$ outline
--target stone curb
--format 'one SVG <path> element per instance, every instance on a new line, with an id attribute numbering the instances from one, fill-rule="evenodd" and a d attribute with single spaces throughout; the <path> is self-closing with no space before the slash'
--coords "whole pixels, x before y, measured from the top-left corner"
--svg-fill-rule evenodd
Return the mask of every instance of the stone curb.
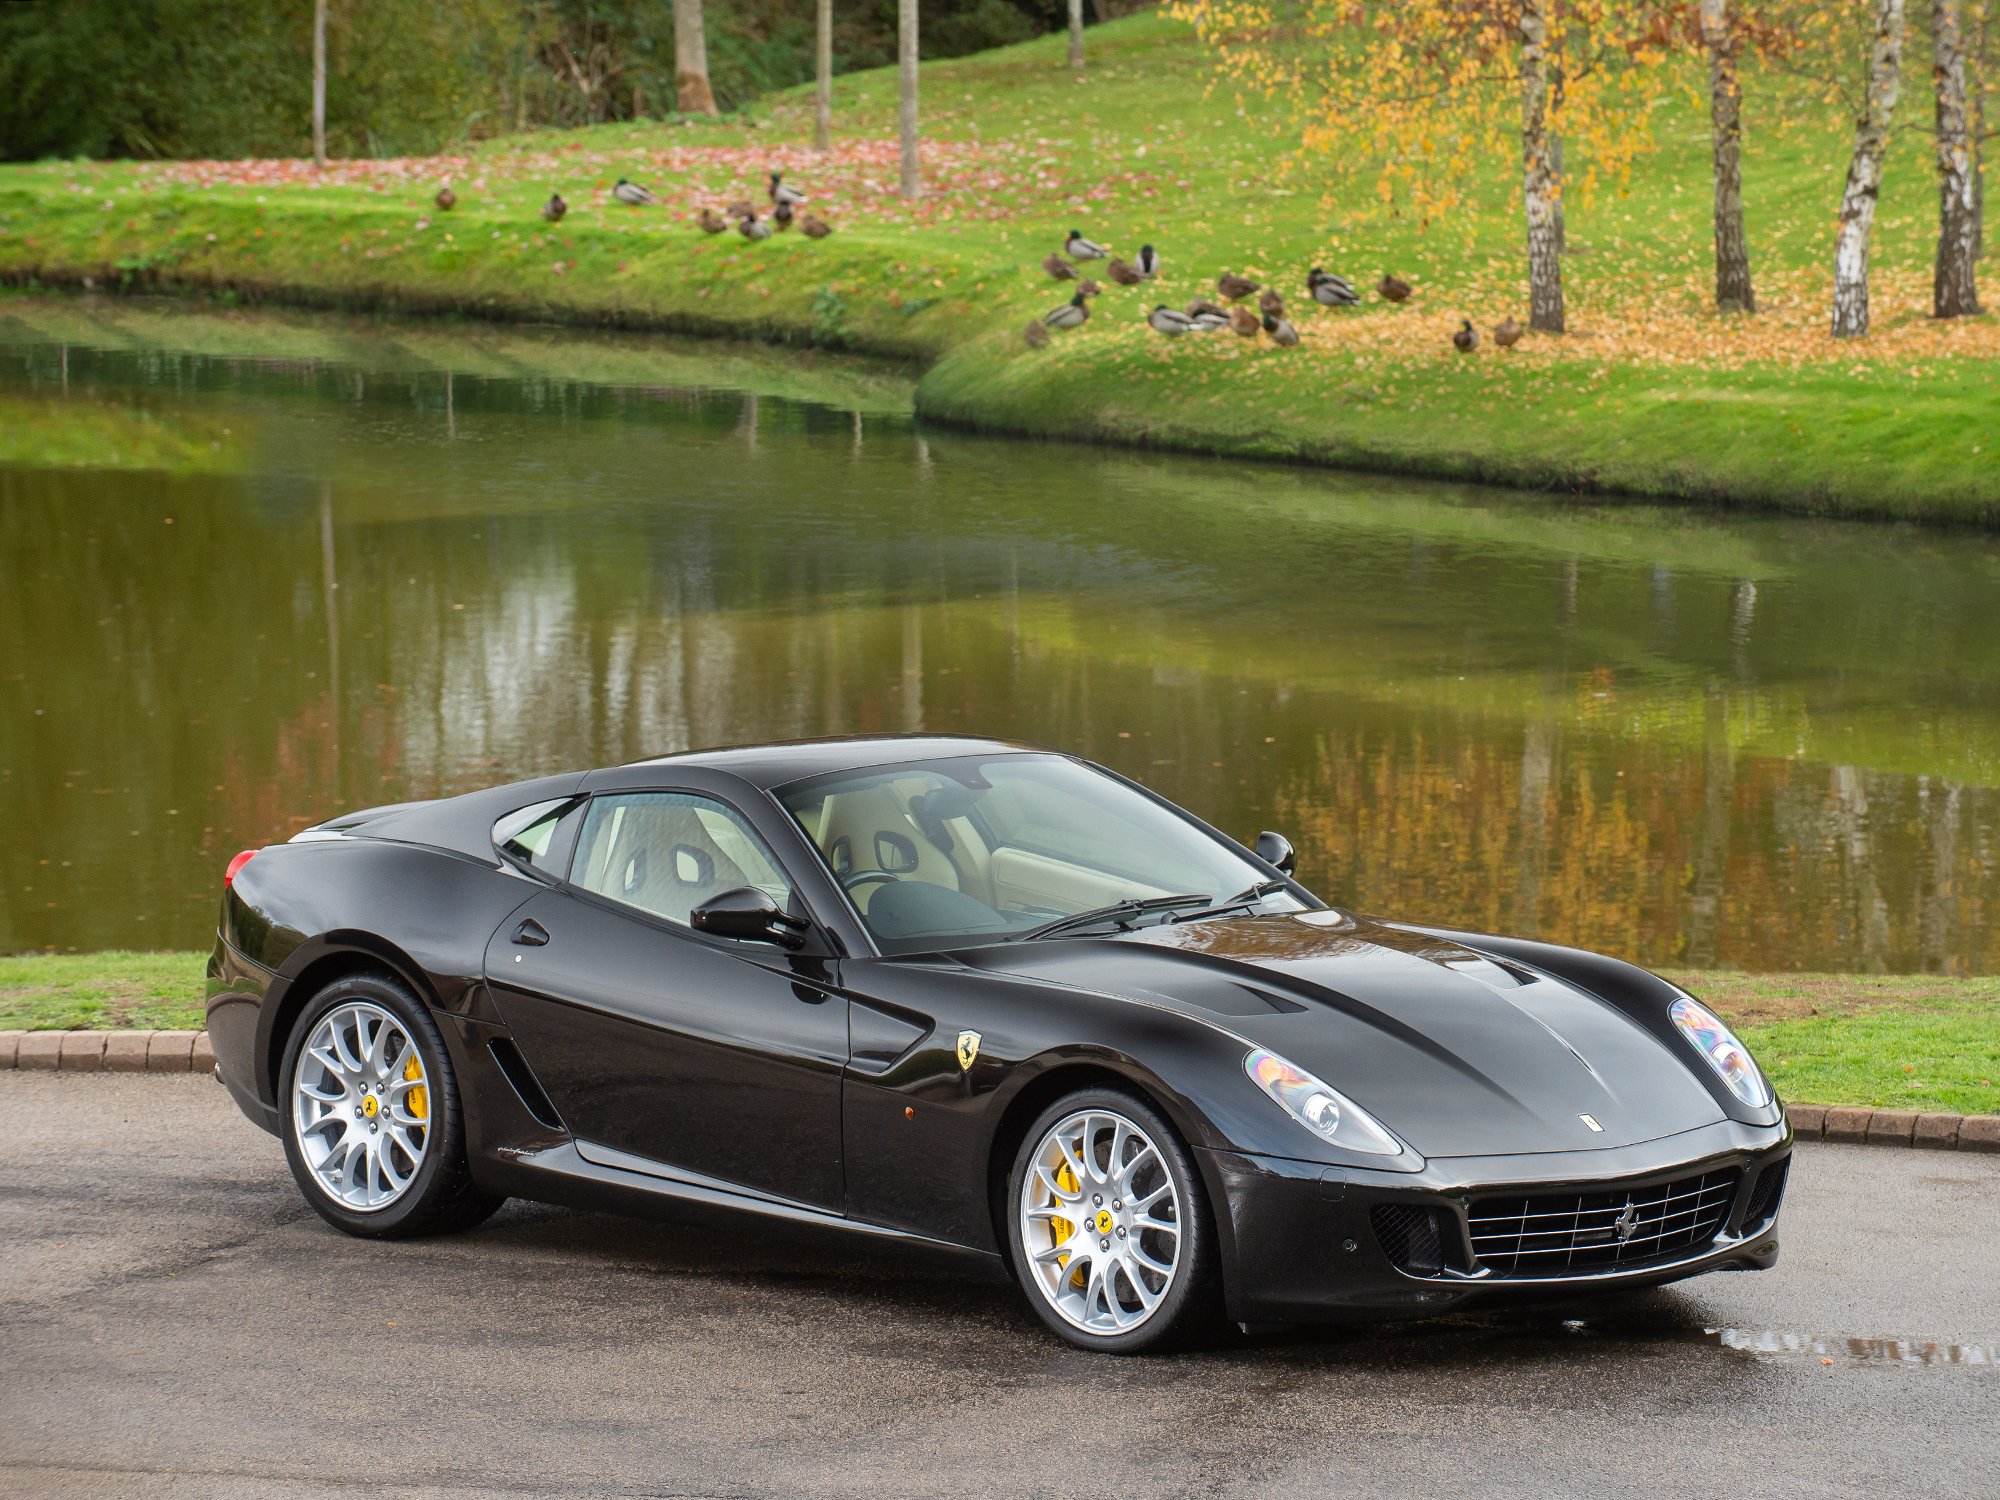
<path id="1" fill-rule="evenodd" d="M 215 1060 L 207 1031 L 0 1031 L 0 1069 L 172 1073 L 213 1073 Z M 2000 1154 L 2000 1115 L 1961 1116 L 1955 1114 L 1796 1104 L 1788 1107 L 1788 1116 L 1798 1138 Z"/>

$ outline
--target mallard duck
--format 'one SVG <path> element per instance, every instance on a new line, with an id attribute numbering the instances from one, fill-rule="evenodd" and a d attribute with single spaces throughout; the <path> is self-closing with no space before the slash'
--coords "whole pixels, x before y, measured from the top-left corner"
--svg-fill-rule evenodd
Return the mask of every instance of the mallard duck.
<path id="1" fill-rule="evenodd" d="M 1217 307 L 1190 315 L 1195 332 L 1216 332 L 1231 326 L 1231 318 L 1229 313 Z"/>
<path id="2" fill-rule="evenodd" d="M 1147 278 L 1135 267 L 1121 258 L 1112 258 L 1107 262 L 1106 273 L 1111 281 L 1121 286 L 1135 286 L 1143 283 Z"/>
<path id="3" fill-rule="evenodd" d="M 1413 288 L 1410 283 L 1390 273 L 1385 273 L 1376 286 L 1376 292 L 1388 302 L 1401 304 L 1412 295 Z"/>
<path id="4" fill-rule="evenodd" d="M 1243 306 L 1238 305 L 1229 311 L 1230 326 L 1235 333 L 1243 337 L 1254 337 L 1259 333 L 1261 326 L 1258 314 Z"/>
<path id="5" fill-rule="evenodd" d="M 1477 348 L 1479 341 L 1479 336 L 1470 320 L 1462 320 L 1462 328 L 1452 334 L 1452 343 L 1461 354 L 1469 354 Z"/>
<path id="6" fill-rule="evenodd" d="M 770 238 L 773 231 L 768 222 L 759 219 L 752 214 L 739 220 L 736 227 L 739 233 L 745 238 L 752 241 L 761 241 Z"/>
<path id="7" fill-rule="evenodd" d="M 739 199 L 733 201 L 726 206 L 725 213 L 732 220 L 739 220 L 745 217 L 757 217 L 758 209 L 749 199 Z"/>
<path id="8" fill-rule="evenodd" d="M 1296 347 L 1300 341 L 1299 335 L 1292 323 L 1283 317 L 1267 314 L 1261 319 L 1261 326 L 1274 342 L 1283 347 Z"/>
<path id="9" fill-rule="evenodd" d="M 1048 329 L 1040 319 L 1031 319 L 1025 326 L 1022 336 L 1027 346 L 1032 349 L 1039 349 L 1045 347 L 1049 341 Z"/>
<path id="10" fill-rule="evenodd" d="M 1077 230 L 1073 229 L 1064 243 L 1063 250 L 1072 260 L 1080 261 L 1107 258 L 1108 253 L 1105 248 L 1086 238 Z"/>
<path id="11" fill-rule="evenodd" d="M 796 207 L 809 201 L 808 197 L 795 188 L 782 184 L 782 174 L 773 171 L 769 176 L 769 197 L 774 205 Z"/>
<path id="12" fill-rule="evenodd" d="M 1261 289 L 1260 283 L 1235 273 L 1224 273 L 1217 278 L 1218 291 L 1226 299 L 1233 302 L 1252 295 Z"/>
<path id="13" fill-rule="evenodd" d="M 1058 254 L 1052 252 L 1041 261 L 1042 267 L 1048 275 L 1057 280 L 1075 280 L 1079 276 L 1075 266 Z"/>
<path id="14" fill-rule="evenodd" d="M 553 193 L 541 209 L 541 216 L 550 223 L 559 223 L 567 211 L 568 206 L 565 200 L 557 193 Z"/>
<path id="15" fill-rule="evenodd" d="M 614 198 L 621 202 L 634 207 L 658 205 L 659 201 L 655 195 L 645 188 L 624 178 L 619 178 L 612 191 Z"/>
<path id="16" fill-rule="evenodd" d="M 1282 317 L 1284 313 L 1284 302 L 1280 294 L 1274 289 L 1265 289 L 1258 300 L 1259 311 L 1265 316 Z"/>
<path id="17" fill-rule="evenodd" d="M 801 232 L 810 239 L 818 240 L 829 236 L 833 231 L 832 225 L 817 216 L 809 213 L 801 217 L 800 224 Z"/>
<path id="18" fill-rule="evenodd" d="M 1102 294 L 1104 289 L 1101 283 L 1091 278 L 1084 278 L 1078 283 L 1077 294 L 1086 298 L 1094 298 Z"/>
<path id="19" fill-rule="evenodd" d="M 438 209 L 446 211 L 452 210 L 458 201 L 455 192 L 449 185 L 444 185 L 437 191 L 434 200 Z"/>
<path id="20" fill-rule="evenodd" d="M 1042 322 L 1049 328 L 1059 330 L 1073 329 L 1081 326 L 1090 316 L 1086 298 L 1080 292 L 1067 302 L 1052 310 L 1043 317 Z"/>
<path id="21" fill-rule="evenodd" d="M 1135 262 L 1136 267 L 1144 278 L 1150 280 L 1158 275 L 1160 267 L 1160 259 L 1153 245 L 1149 243 L 1142 245 Z"/>
<path id="22" fill-rule="evenodd" d="M 1194 326 L 1194 320 L 1189 314 L 1160 304 L 1147 317 L 1148 324 L 1156 331 L 1171 337 L 1177 337 L 1192 330 Z"/>
<path id="23" fill-rule="evenodd" d="M 785 231 L 791 228 L 795 218 L 793 206 L 790 202 L 782 199 L 775 205 L 771 218 L 778 230 Z"/>
<path id="24" fill-rule="evenodd" d="M 1202 298 L 1193 298 L 1186 304 L 1185 311 L 1191 317 L 1211 316 L 1227 320 L 1227 312 L 1216 303 Z"/>
<path id="25" fill-rule="evenodd" d="M 1525 330 L 1510 313 L 1492 331 L 1493 342 L 1501 348 L 1512 348 L 1521 338 Z"/>
<path id="26" fill-rule="evenodd" d="M 1307 289 L 1314 301 L 1320 305 L 1333 307 L 1358 305 L 1360 298 L 1354 287 L 1345 278 L 1326 272 L 1321 267 L 1315 267 L 1308 273 Z"/>
<path id="27" fill-rule="evenodd" d="M 710 235 L 721 234 L 729 228 L 729 221 L 722 215 L 711 208 L 703 208 L 697 216 L 697 222 L 702 231 Z"/>

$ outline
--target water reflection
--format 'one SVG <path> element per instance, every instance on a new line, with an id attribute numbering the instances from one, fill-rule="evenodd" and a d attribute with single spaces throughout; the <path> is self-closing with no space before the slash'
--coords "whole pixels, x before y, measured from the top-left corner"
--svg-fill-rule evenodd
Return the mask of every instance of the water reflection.
<path id="1" fill-rule="evenodd" d="M 1474 491 L 917 433 L 879 380 L 777 365 L 757 388 L 711 383 L 700 350 L 543 337 L 529 352 L 441 332 L 438 368 L 421 331 L 184 319 L 142 339 L 116 321 L 57 340 L 30 307 L 0 325 L 0 405 L 36 416 L 0 444 L 0 662 L 11 708 L 0 720 L 0 948 L 202 945 L 226 856 L 342 809 L 695 745 L 819 733 L 922 729 L 998 733 L 1075 748 L 1130 773 L 1244 836 L 1277 825 L 1299 844 L 1303 878 L 1343 904 L 1581 942 L 1654 962 L 1785 968 L 2000 969 L 1992 880 L 2000 822 L 2000 553 L 1984 538 L 1798 522 L 1730 521 L 1629 507 L 1582 510 Z"/>

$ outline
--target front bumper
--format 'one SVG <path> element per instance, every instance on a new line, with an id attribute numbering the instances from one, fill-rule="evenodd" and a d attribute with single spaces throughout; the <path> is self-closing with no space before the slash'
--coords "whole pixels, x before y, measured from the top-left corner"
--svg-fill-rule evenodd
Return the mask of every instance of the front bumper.
<path id="1" fill-rule="evenodd" d="M 1765 1179 L 1789 1161 L 1792 1137 L 1788 1125 L 1756 1127 L 1724 1122 L 1634 1146 L 1526 1155 L 1432 1159 L 1420 1173 L 1386 1172 L 1225 1151 L 1202 1152 L 1218 1201 L 1228 1307 L 1232 1320 L 1255 1324 L 1426 1315 L 1478 1300 L 1659 1284 L 1717 1269 L 1763 1269 L 1776 1261 L 1779 1179 Z M 1474 1251 L 1469 1210 L 1483 1200 L 1569 1195 L 1592 1201 L 1607 1193 L 1642 1200 L 1669 1184 L 1698 1175 L 1733 1172 L 1736 1180 L 1714 1235 L 1614 1264 L 1601 1263 L 1610 1246 L 1593 1246 L 1572 1266 L 1560 1255 L 1524 1271 L 1483 1263 Z M 1384 1205 L 1421 1210 L 1438 1230 L 1444 1254 L 1411 1259 L 1405 1242 L 1384 1242 L 1375 1210 Z"/>

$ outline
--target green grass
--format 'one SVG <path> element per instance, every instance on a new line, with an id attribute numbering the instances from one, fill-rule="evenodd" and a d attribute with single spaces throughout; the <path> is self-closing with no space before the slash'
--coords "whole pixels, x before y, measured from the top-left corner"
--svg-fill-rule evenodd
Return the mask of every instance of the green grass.
<path id="1" fill-rule="evenodd" d="M 1736 1026 L 1786 1098 L 1803 1103 L 1904 1108 L 1965 1113 L 2000 1113 L 2000 977 L 1964 980 L 1935 976 L 1763 975 L 1687 971 L 1669 976 L 1710 1003 Z M 34 955 L 0 958 L 0 1029 L 193 1029 L 203 1026 L 203 954 L 116 951 L 77 955 Z"/>
<path id="2" fill-rule="evenodd" d="M 1374 195 L 1372 173 L 1336 179 L 1327 160 L 1292 161 L 1298 123 L 1276 102 L 1236 98 L 1184 25 L 1149 14 L 1091 29 L 1091 65 L 1079 82 L 1064 66 L 1061 37 L 924 67 L 923 92 L 932 196 L 914 208 L 893 196 L 894 74 L 860 73 L 837 81 L 835 153 L 811 154 L 807 96 L 779 95 L 755 119 L 692 130 L 660 121 L 500 139 L 453 159 L 360 165 L 321 184 L 294 170 L 55 162 L 0 169 L 0 279 L 180 289 L 205 295 L 728 335 L 877 353 L 919 364 L 918 414 L 993 430 L 1750 507 L 1989 524 L 1999 523 L 2000 326 L 1990 317 L 1944 325 L 1926 318 L 1936 194 L 1921 130 L 1904 131 L 1893 150 L 1874 247 L 1876 333 L 1862 345 L 1837 345 L 1824 333 L 1833 220 L 1851 123 L 1776 76 L 1750 75 L 1745 176 L 1762 313 L 1728 321 L 1708 312 L 1707 144 L 1697 88 L 1674 94 L 1653 114 L 1657 147 L 1626 185 L 1569 203 L 1571 335 L 1460 358 L 1445 341 L 1461 313 L 1484 325 L 1526 309 L 1515 163 L 1485 161 L 1462 209 L 1427 223 Z M 1022 324 L 1063 297 L 1036 265 L 1073 224 L 1125 251 L 1156 242 L 1167 264 L 1159 285 L 1106 291 L 1087 326 L 1033 352 L 1018 337 Z M 1211 292 L 1220 269 L 1249 271 L 1290 293 L 1307 343 L 1295 351 L 1224 335 L 1165 342 L 1142 324 L 1150 305 Z M 831 240 L 704 238 L 689 222 L 694 208 L 756 193 L 767 165 L 785 166 L 838 225 Z M 1417 283 L 1411 302 L 1332 314 L 1297 307 L 1303 271 L 1317 263 L 1367 284 L 1391 267 Z M 627 211 L 604 196 L 619 175 L 648 181 L 669 206 Z M 534 211 L 553 186 L 574 206 L 553 230 Z M 1914 59 L 1908 117 L 1923 114 L 1926 80 Z M 450 215 L 428 201 L 447 176 L 461 197 Z"/>

